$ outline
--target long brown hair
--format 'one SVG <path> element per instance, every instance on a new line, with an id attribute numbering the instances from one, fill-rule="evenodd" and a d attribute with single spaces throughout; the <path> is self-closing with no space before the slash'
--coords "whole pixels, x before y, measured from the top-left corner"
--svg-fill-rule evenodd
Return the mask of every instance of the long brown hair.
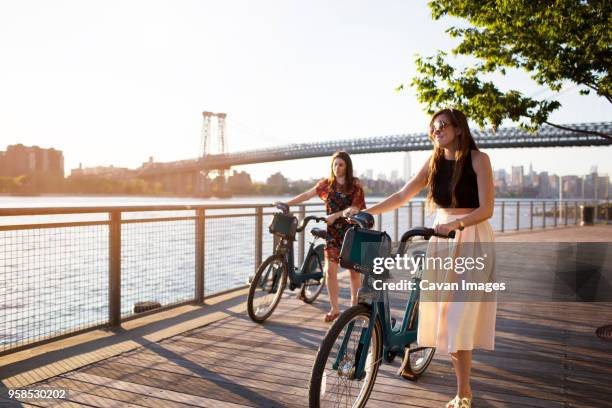
<path id="1" fill-rule="evenodd" d="M 430 209 L 434 207 L 433 197 L 433 193 L 437 183 L 436 177 L 440 168 L 440 164 L 444 157 L 444 149 L 435 143 L 432 128 L 433 123 L 438 116 L 445 114 L 451 120 L 451 124 L 456 128 L 455 138 L 456 142 L 455 160 L 453 175 L 451 181 L 451 207 L 457 207 L 456 191 L 457 185 L 462 175 L 465 162 L 471 150 L 479 150 L 470 131 L 466 116 L 462 111 L 455 109 L 442 109 L 433 115 L 430 122 L 429 135 L 430 139 L 434 145 L 433 153 L 429 165 L 429 169 L 427 183 L 428 188 L 427 199 L 427 204 Z"/>
<path id="2" fill-rule="evenodd" d="M 331 170 L 329 178 L 328 177 L 329 184 L 333 190 L 338 188 L 333 170 L 333 164 L 335 159 L 339 158 L 344 161 L 346 166 L 345 175 L 345 181 L 344 185 L 340 190 L 344 192 L 351 192 L 355 184 L 358 180 L 353 174 L 353 166 L 352 161 L 348 153 L 344 151 L 337 151 L 332 155 L 331 160 Z"/>

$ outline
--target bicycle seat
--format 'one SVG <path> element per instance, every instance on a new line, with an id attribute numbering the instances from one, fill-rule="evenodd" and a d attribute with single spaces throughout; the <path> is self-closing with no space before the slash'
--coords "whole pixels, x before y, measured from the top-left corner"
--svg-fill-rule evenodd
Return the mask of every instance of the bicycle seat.
<path id="1" fill-rule="evenodd" d="M 318 228 L 314 228 L 311 230 L 311 234 L 316 237 L 323 238 L 321 239 L 326 239 L 327 235 L 327 231 L 323 229 Z"/>

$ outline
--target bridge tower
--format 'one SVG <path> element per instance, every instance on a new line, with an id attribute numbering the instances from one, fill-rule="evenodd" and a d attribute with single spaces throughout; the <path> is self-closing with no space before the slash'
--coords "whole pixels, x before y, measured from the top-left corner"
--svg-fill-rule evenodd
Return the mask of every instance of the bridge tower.
<path id="1" fill-rule="evenodd" d="M 210 154 L 223 154 L 227 153 L 225 135 L 225 120 L 228 114 L 224 113 L 215 113 L 208 111 L 203 111 L 203 121 L 199 157 L 203 157 Z M 213 130 L 213 118 L 216 118 L 216 145 L 213 147 L 211 143 Z"/>
<path id="2" fill-rule="evenodd" d="M 227 150 L 225 122 L 227 115 L 226 113 L 216 113 L 208 111 L 204 111 L 200 145 L 199 158 L 206 161 L 206 155 L 217 154 L 226 154 Z M 229 191 L 227 185 L 226 169 L 220 169 L 216 171 L 201 171 L 198 178 L 197 186 L 197 192 L 206 196 L 214 194 L 221 197 L 229 195 Z"/>

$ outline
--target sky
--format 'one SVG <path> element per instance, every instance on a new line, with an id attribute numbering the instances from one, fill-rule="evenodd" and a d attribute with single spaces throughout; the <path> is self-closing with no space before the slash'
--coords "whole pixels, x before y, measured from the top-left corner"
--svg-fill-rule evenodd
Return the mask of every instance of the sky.
<path id="1" fill-rule="evenodd" d="M 81 164 L 85 167 L 108 165 L 135 168 L 152 156 L 155 161 L 171 161 L 197 157 L 200 147 L 203 110 L 227 113 L 227 143 L 230 151 L 235 151 L 297 143 L 420 132 L 425 130 L 429 121 L 412 88 L 397 94 L 395 88 L 415 75 L 414 55 L 432 55 L 437 49 L 450 50 L 455 43 L 443 30 L 459 22 L 450 18 L 433 22 L 426 2 L 394 0 L 364 1 L 280 0 L 182 1 L 45 1 L 1 1 L 0 7 L 0 149 L 15 143 L 60 149 L 64 152 L 66 174 Z M 560 174 L 585 174 L 595 164 L 601 173 L 612 173 L 612 147 L 573 148 L 488 149 L 494 169 L 533 164 L 534 170 Z M 564 106 L 549 119 L 557 123 L 612 121 L 612 105 L 602 98 L 579 96 L 579 89 L 569 84 L 558 99 Z M 324 177 L 329 173 L 329 157 L 237 167 L 250 173 L 258 181 L 279 170 L 291 179 Z M 375 174 L 402 171 L 402 153 L 353 156 L 357 175 L 371 168 Z M 525 73 L 515 73 L 503 80 L 504 86 L 545 97 L 554 95 L 535 86 Z M 428 157 L 426 152 L 412 153 L 413 171 Z"/>

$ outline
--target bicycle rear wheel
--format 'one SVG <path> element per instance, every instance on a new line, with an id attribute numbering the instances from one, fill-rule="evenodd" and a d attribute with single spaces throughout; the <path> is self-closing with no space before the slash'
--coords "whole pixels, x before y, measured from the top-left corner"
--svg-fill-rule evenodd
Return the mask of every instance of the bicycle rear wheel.
<path id="1" fill-rule="evenodd" d="M 271 315 L 278 304 L 281 298 L 285 288 L 287 279 L 287 266 L 285 258 L 281 255 L 272 255 L 261 264 L 251 282 L 247 300 L 247 310 L 250 318 L 257 323 L 262 323 Z"/>
<path id="2" fill-rule="evenodd" d="M 314 279 L 310 279 L 304 282 L 301 289 L 300 298 L 306 303 L 313 303 L 322 291 L 326 281 L 325 273 L 323 268 L 324 252 L 324 244 L 319 244 L 309 256 L 304 265 L 304 273 L 321 273 L 323 277 L 318 280 Z"/>
<path id="3" fill-rule="evenodd" d="M 311 374 L 309 386 L 309 404 L 310 408 L 327 407 L 364 407 L 372 391 L 382 357 L 382 329 L 378 320 L 375 323 L 366 357 L 364 376 L 360 379 L 353 378 L 356 358 L 364 349 L 359 341 L 362 333 L 369 325 L 371 310 L 370 306 L 361 304 L 352 307 L 343 312 L 328 331 L 317 353 Z M 344 352 L 340 353 L 343 348 Z"/>

